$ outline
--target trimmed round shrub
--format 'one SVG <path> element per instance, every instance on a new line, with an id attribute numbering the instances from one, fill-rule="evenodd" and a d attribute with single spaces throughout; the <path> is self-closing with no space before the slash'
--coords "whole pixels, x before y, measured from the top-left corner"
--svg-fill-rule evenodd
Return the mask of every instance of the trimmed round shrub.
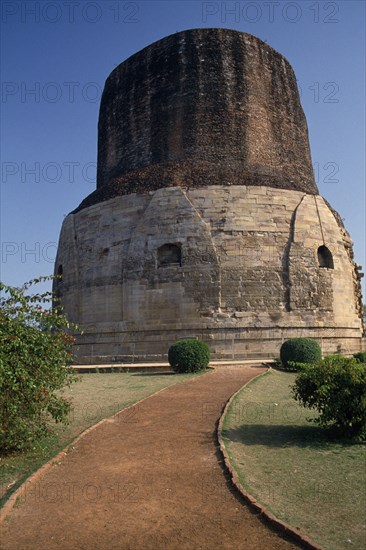
<path id="1" fill-rule="evenodd" d="M 210 350 L 208 345 L 204 341 L 193 339 L 185 339 L 176 342 L 169 348 L 168 357 L 169 362 L 174 371 L 179 373 L 196 372 L 208 367 L 210 359 Z"/>
<path id="2" fill-rule="evenodd" d="M 358 361 L 362 363 L 366 363 L 366 352 L 358 352 L 353 355 L 354 358 L 358 360 Z"/>
<path id="3" fill-rule="evenodd" d="M 284 369 L 289 370 L 297 370 L 295 363 L 310 364 L 319 362 L 322 358 L 321 349 L 316 341 L 308 338 L 295 338 L 285 341 L 282 345 L 280 351 L 280 358 Z"/>

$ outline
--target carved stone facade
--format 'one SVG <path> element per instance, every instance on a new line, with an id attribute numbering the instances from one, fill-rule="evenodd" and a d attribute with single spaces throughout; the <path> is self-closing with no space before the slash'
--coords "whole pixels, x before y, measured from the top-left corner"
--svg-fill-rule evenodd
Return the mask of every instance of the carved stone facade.
<path id="1" fill-rule="evenodd" d="M 78 361 L 86 363 L 161 358 L 177 338 L 198 337 L 208 342 L 215 358 L 269 357 L 278 355 L 281 342 L 289 337 L 306 336 L 316 338 L 325 352 L 353 352 L 362 349 L 358 272 L 352 256 L 352 243 L 338 216 L 318 193 L 313 177 L 306 126 L 292 69 L 282 56 L 253 36 L 221 29 L 199 29 L 180 33 L 157 42 L 118 66 L 108 79 L 103 96 L 99 124 L 98 189 L 63 221 L 55 271 L 64 275 L 56 286 L 67 315 L 85 331 L 78 339 Z M 206 72 L 198 68 L 206 60 Z"/>

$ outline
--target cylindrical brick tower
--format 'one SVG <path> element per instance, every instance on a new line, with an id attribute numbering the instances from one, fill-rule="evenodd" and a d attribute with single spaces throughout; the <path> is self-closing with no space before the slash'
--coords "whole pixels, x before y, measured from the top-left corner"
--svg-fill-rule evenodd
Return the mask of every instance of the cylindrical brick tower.
<path id="1" fill-rule="evenodd" d="M 285 58 L 256 37 L 228 29 L 194 29 L 169 36 L 140 51 L 118 66 L 106 80 L 101 103 L 98 128 L 98 160 L 97 187 L 63 223 L 55 269 L 64 276 L 56 285 L 67 315 L 85 330 L 79 341 L 78 361 L 93 362 L 161 358 L 178 337 L 199 337 L 207 341 L 216 357 L 235 358 L 276 356 L 284 338 L 305 335 L 319 339 L 325 351 L 360 350 L 362 329 L 359 275 L 353 260 L 352 243 L 337 214 L 318 193 L 313 174 L 306 121 L 299 98 L 294 72 Z"/>

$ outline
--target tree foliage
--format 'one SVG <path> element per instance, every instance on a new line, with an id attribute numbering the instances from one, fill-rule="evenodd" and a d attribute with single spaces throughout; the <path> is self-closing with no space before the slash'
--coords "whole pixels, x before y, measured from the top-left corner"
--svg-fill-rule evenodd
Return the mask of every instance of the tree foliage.
<path id="1" fill-rule="evenodd" d="M 360 363 L 362 363 L 366 365 L 366 353 L 365 351 L 363 352 L 359 352 L 354 354 L 353 357 L 357 359 Z"/>
<path id="2" fill-rule="evenodd" d="M 342 436 L 353 438 L 360 441 L 366 441 L 366 369 L 357 359 L 338 356 L 329 356 L 314 365 L 305 365 L 295 381 L 293 388 L 294 398 L 307 408 L 317 410 L 320 414 L 314 421 L 324 427 L 332 427 Z"/>
<path id="3" fill-rule="evenodd" d="M 71 326 L 56 303 L 52 309 L 44 309 L 45 305 L 49 304 L 55 299 L 52 292 L 28 294 L 28 290 L 35 284 L 52 279 L 52 276 L 39 278 L 26 283 L 20 288 L 14 288 L 0 283 L 0 453 L 26 449 L 49 431 L 50 420 L 66 423 L 71 404 L 62 395 L 62 390 L 77 379 L 72 370 L 67 367 L 71 361 L 74 338 L 70 333 L 76 326 Z"/>

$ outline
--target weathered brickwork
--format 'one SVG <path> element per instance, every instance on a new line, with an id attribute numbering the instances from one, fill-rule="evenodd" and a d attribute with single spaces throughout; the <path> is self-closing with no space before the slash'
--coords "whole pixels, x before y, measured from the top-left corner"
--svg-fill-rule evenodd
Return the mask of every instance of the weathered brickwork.
<path id="1" fill-rule="evenodd" d="M 311 161 L 306 120 L 301 106 L 294 71 L 285 58 L 261 40 L 253 36 L 228 29 L 195 29 L 174 34 L 151 45 L 131 57 L 117 67 L 107 79 L 102 97 L 98 128 L 98 189 L 83 201 L 79 209 L 118 195 L 155 190 L 165 186 L 202 187 L 215 184 L 267 185 L 273 187 L 301 190 L 308 193 L 317 193 Z"/>
<path id="2" fill-rule="evenodd" d="M 225 29 L 198 29 L 172 35 L 142 50 L 117 67 L 108 78 L 102 98 L 99 122 L 97 188 L 63 223 L 55 268 L 64 277 L 56 286 L 68 317 L 82 326 L 84 332 L 78 339 L 78 361 L 91 362 L 161 358 L 178 337 L 200 337 L 209 343 L 215 358 L 269 357 L 278 355 L 281 343 L 288 337 L 307 336 L 318 339 L 324 352 L 358 352 L 362 346 L 359 271 L 353 259 L 352 242 L 338 215 L 318 193 L 313 176 L 306 123 L 292 69 L 284 58 L 256 37 Z"/>

